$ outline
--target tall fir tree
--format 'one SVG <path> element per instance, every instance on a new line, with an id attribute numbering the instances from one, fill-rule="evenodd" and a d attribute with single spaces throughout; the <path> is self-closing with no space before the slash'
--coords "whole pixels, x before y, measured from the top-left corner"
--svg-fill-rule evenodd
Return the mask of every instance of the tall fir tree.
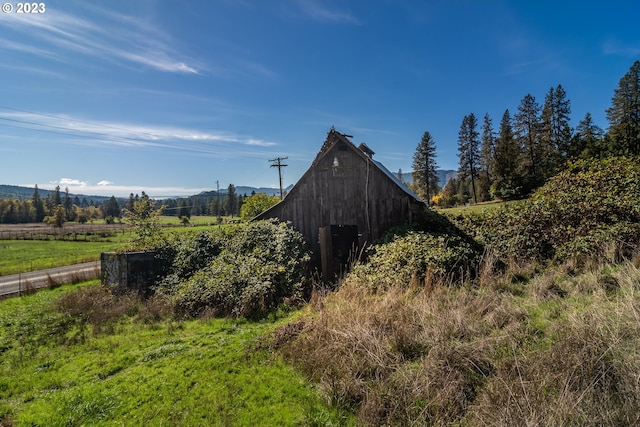
<path id="1" fill-rule="evenodd" d="M 615 154 L 640 155 L 640 61 L 636 60 L 625 75 L 621 78 L 612 98 L 612 103 L 610 108 L 606 110 L 606 116 L 609 123 L 608 136 L 613 145 L 612 150 Z"/>
<path id="2" fill-rule="evenodd" d="M 493 127 L 492 120 L 487 112 L 483 119 L 481 142 L 479 161 L 480 177 L 481 183 L 480 188 L 482 195 L 482 199 L 486 200 L 490 199 L 490 189 L 492 182 L 494 165 L 496 136 Z"/>
<path id="3" fill-rule="evenodd" d="M 476 181 L 478 177 L 479 147 L 479 134 L 477 130 L 477 121 L 474 114 L 472 113 L 463 118 L 459 132 L 458 139 L 459 173 L 461 179 L 470 179 L 471 183 L 471 187 L 474 203 L 478 202 L 476 191 Z"/>
<path id="4" fill-rule="evenodd" d="M 45 208 L 44 203 L 40 195 L 39 190 L 37 184 L 35 186 L 34 193 L 32 199 L 32 204 L 34 211 L 34 220 L 37 222 L 43 222 L 45 215 Z"/>
<path id="5" fill-rule="evenodd" d="M 114 195 L 110 197 L 102 206 L 103 218 L 107 219 L 108 218 L 110 219 L 119 218 L 121 215 L 120 207 Z M 143 191 L 143 196 L 147 196 L 144 193 Z"/>
<path id="6" fill-rule="evenodd" d="M 498 136 L 496 140 L 493 173 L 493 182 L 491 190 L 493 196 L 502 199 L 512 199 L 521 197 L 523 193 L 522 162 L 522 149 L 514 133 L 511 116 L 508 108 L 504 113 L 501 120 Z"/>
<path id="7" fill-rule="evenodd" d="M 413 157 L 412 171 L 413 181 L 413 186 L 418 196 L 428 204 L 431 204 L 431 200 L 438 190 L 438 183 L 436 157 L 436 150 L 435 143 L 429 132 L 425 131 L 420 142 L 417 147 Z"/>
<path id="8" fill-rule="evenodd" d="M 539 163 L 539 172 L 540 178 L 544 180 L 556 173 L 558 169 L 567 157 L 570 150 L 571 136 L 571 130 L 569 125 L 570 115 L 570 103 L 562 86 L 558 85 L 555 89 L 551 87 L 545 98 L 540 119 L 539 138 L 539 150 L 540 154 Z"/>
<path id="9" fill-rule="evenodd" d="M 543 155 L 540 145 L 540 106 L 536 101 L 534 96 L 527 94 L 522 100 L 518 108 L 518 112 L 514 117 L 514 130 L 519 142 L 523 149 L 524 155 L 523 159 L 525 167 L 527 171 L 527 192 L 543 183 L 542 170 L 540 163 Z"/>
<path id="10" fill-rule="evenodd" d="M 65 209 L 66 220 L 71 221 L 75 220 L 75 213 L 73 209 L 73 202 L 71 197 L 69 191 L 68 187 L 65 187 L 65 190 L 63 202 L 63 206 Z"/>
<path id="11" fill-rule="evenodd" d="M 229 184 L 225 200 L 225 208 L 226 214 L 233 216 L 236 214 L 237 210 L 238 202 L 238 198 L 234 184 Z"/>
<path id="12" fill-rule="evenodd" d="M 60 193 L 60 187 L 58 184 L 55 189 L 53 195 L 53 203 L 54 207 L 62 204 L 62 201 Z"/>
<path id="13" fill-rule="evenodd" d="M 604 142 L 604 131 L 594 123 L 591 115 L 588 111 L 583 119 L 579 122 L 568 154 L 569 158 L 588 158 L 595 157 L 600 158 L 606 156 L 607 151 Z"/>

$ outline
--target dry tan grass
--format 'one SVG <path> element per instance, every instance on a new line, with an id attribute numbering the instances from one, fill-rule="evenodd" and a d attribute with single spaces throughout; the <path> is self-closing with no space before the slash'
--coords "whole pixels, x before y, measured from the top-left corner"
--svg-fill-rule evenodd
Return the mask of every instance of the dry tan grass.
<path id="1" fill-rule="evenodd" d="M 57 303 L 57 308 L 68 315 L 80 318 L 82 322 L 90 324 L 94 334 L 112 331 L 124 315 L 135 316 L 135 321 L 146 322 L 154 322 L 169 317 L 173 314 L 173 308 L 167 300 L 159 295 L 146 299 L 141 298 L 138 294 L 132 293 L 115 295 L 110 290 L 103 286 L 90 286 L 65 295 Z"/>
<path id="2" fill-rule="evenodd" d="M 336 292 L 316 298 L 313 312 L 303 329 L 280 347 L 282 354 L 301 368 L 332 403 L 355 410 L 362 425 L 438 425 L 501 426 L 636 425 L 640 420 L 640 262 L 636 259 L 613 266 L 596 262 L 587 267 L 567 264 L 557 269 L 544 271 L 537 265 L 496 267 L 496 260 L 489 260 L 477 281 L 459 286 L 434 285 L 429 288 L 416 283 L 411 287 L 396 287 L 383 294 L 372 293 L 369 287 L 346 280 Z"/>

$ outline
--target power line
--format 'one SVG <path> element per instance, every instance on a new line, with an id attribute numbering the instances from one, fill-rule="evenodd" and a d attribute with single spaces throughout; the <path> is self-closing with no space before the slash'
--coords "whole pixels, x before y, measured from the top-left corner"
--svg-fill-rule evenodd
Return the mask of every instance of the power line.
<path id="1" fill-rule="evenodd" d="M 281 201 L 283 198 L 283 193 L 282 176 L 281 169 L 284 167 L 289 166 L 280 162 L 283 160 L 288 159 L 288 157 L 278 157 L 276 158 L 268 161 L 273 162 L 275 163 L 269 166 L 272 167 L 277 167 L 278 169 L 279 179 L 280 197 Z"/>

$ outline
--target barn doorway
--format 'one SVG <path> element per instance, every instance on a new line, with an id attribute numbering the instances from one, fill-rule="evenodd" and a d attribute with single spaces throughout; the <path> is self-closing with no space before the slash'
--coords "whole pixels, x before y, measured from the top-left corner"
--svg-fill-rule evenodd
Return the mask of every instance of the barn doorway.
<path id="1" fill-rule="evenodd" d="M 347 271 L 352 262 L 357 258 L 359 247 L 359 242 L 358 227 L 355 225 L 332 225 L 319 228 L 319 238 L 321 257 L 323 281 L 333 281 Z"/>

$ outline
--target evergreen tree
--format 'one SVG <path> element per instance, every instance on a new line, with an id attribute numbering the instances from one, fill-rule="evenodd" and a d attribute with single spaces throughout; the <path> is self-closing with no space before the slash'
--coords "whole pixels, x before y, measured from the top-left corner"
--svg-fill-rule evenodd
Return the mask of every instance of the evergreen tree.
<path id="1" fill-rule="evenodd" d="M 105 219 L 110 217 L 112 218 L 116 218 L 120 217 L 120 207 L 115 197 L 116 196 L 111 196 L 111 198 L 106 201 L 103 205 L 102 209 L 103 213 L 103 216 Z"/>
<path id="2" fill-rule="evenodd" d="M 65 209 L 66 220 L 71 221 L 75 220 L 75 212 L 73 209 L 73 204 L 72 200 L 70 196 L 68 187 L 65 187 L 65 193 L 63 201 L 63 206 Z"/>
<path id="3" fill-rule="evenodd" d="M 233 184 L 229 184 L 227 191 L 225 202 L 225 207 L 226 213 L 232 216 L 236 213 L 237 209 L 237 197 L 235 187 Z"/>
<path id="4" fill-rule="evenodd" d="M 604 131 L 594 123 L 591 114 L 587 112 L 583 120 L 579 122 L 568 153 L 568 158 L 587 158 L 596 157 L 600 158 L 606 156 L 607 152 L 604 142 Z"/>
<path id="5" fill-rule="evenodd" d="M 492 182 L 495 154 L 495 143 L 496 137 L 493 128 L 492 121 L 488 113 L 486 113 L 483 120 L 480 154 L 479 159 L 479 175 L 481 183 L 479 186 L 482 200 L 490 200 L 490 189 Z"/>
<path id="6" fill-rule="evenodd" d="M 540 108 L 535 99 L 531 94 L 527 94 L 522 100 L 518 108 L 518 112 L 514 117 L 514 129 L 519 142 L 523 149 L 524 153 L 524 165 L 528 173 L 527 180 L 527 192 L 543 183 L 540 163 L 543 152 L 540 147 L 540 139 L 539 135 L 540 125 Z"/>
<path id="7" fill-rule="evenodd" d="M 509 111 L 507 108 L 502 117 L 498 136 L 496 140 L 494 161 L 493 164 L 493 183 L 491 189 L 492 194 L 497 198 L 506 199 L 520 198 L 523 193 L 523 182 L 521 168 L 522 151 L 519 143 L 515 136 Z"/>
<path id="8" fill-rule="evenodd" d="M 35 185 L 34 193 L 32 199 L 32 204 L 34 211 L 34 218 L 35 222 L 43 222 L 45 215 L 45 210 L 44 203 L 40 195 L 39 190 L 37 185 Z"/>
<path id="9" fill-rule="evenodd" d="M 130 193 L 128 200 L 126 204 L 125 209 L 132 211 L 134 208 L 134 206 L 136 198 L 135 198 L 133 193 Z"/>
<path id="10" fill-rule="evenodd" d="M 53 206 L 56 207 L 59 205 L 63 204 L 62 203 L 60 192 L 60 187 L 58 184 L 55 189 L 53 195 Z"/>
<path id="11" fill-rule="evenodd" d="M 436 194 L 438 185 L 437 166 L 435 159 L 436 153 L 435 144 L 429 132 L 425 131 L 420 142 L 417 147 L 413 157 L 412 171 L 413 181 L 413 187 L 420 198 L 430 205 L 432 196 Z"/>
<path id="12" fill-rule="evenodd" d="M 555 174 L 562 163 L 567 156 L 570 149 L 571 137 L 571 130 L 569 124 L 570 104 L 566 97 L 566 93 L 560 84 L 555 89 L 551 87 L 545 97 L 545 101 L 542 109 L 539 138 L 540 148 L 539 170 L 541 179 L 545 179 Z"/>
<path id="13" fill-rule="evenodd" d="M 471 180 L 471 187 L 474 203 L 478 203 L 476 191 L 476 180 L 478 176 L 479 148 L 479 134 L 477 130 L 477 121 L 473 113 L 464 117 L 460 129 L 458 137 L 459 175 L 460 179 L 464 180 L 468 178 Z"/>
<path id="14" fill-rule="evenodd" d="M 191 213 L 189 208 L 185 199 L 180 199 L 179 204 L 178 213 L 178 217 L 191 219 Z"/>
<path id="15" fill-rule="evenodd" d="M 635 61 L 627 73 L 620 79 L 618 87 L 614 92 L 612 99 L 612 104 L 610 108 L 606 110 L 606 114 L 609 124 L 608 135 L 613 144 L 613 149 L 614 153 L 634 155 L 640 154 L 640 61 Z"/>

